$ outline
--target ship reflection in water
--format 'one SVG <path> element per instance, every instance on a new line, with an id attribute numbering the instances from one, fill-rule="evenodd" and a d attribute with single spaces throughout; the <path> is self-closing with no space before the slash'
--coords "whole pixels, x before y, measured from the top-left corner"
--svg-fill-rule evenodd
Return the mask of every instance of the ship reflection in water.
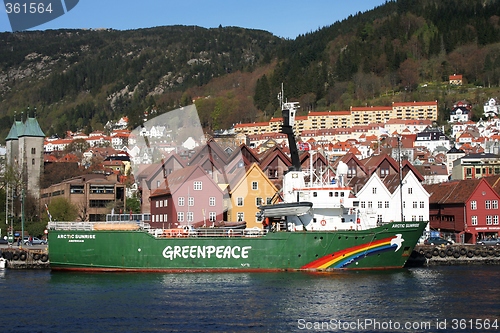
<path id="1" fill-rule="evenodd" d="M 494 322 L 500 312 L 500 287 L 497 280 L 500 266 L 455 266 L 448 267 L 405 269 L 386 271 L 343 271 L 328 273 L 231 273 L 227 274 L 209 273 L 198 274 L 82 273 L 7 270 L 0 278 L 0 293 L 4 300 L 10 300 L 2 311 L 3 318 L 13 318 L 4 332 L 32 332 L 34 327 L 41 332 L 82 332 L 99 331 L 114 332 L 189 331 L 274 332 L 301 331 L 312 325 L 328 325 L 331 331 L 338 323 L 369 323 L 381 325 L 410 323 L 414 325 L 431 325 L 429 329 L 412 329 L 404 331 L 436 332 L 436 323 L 447 325 L 440 332 L 452 332 L 453 319 L 477 320 Z M 379 332 L 392 330 L 364 326 L 363 331 Z"/>

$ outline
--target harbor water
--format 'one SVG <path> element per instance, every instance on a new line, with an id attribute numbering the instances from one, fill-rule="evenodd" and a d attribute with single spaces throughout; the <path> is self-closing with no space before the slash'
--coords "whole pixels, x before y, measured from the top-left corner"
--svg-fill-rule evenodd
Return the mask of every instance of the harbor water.
<path id="1" fill-rule="evenodd" d="M 248 332 L 306 332 L 324 331 L 353 332 L 498 332 L 500 323 L 500 266 L 440 266 L 435 267 L 405 269 L 393 271 L 366 271 L 313 274 L 296 272 L 270 273 L 216 273 L 190 274 L 84 273 L 52 272 L 48 270 L 0 270 L 1 332 Z"/>

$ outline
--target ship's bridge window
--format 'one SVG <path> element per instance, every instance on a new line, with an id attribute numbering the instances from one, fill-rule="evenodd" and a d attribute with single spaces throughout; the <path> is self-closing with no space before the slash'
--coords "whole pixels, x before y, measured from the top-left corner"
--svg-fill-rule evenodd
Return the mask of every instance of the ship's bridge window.
<path id="1" fill-rule="evenodd" d="M 330 191 L 329 193 L 329 197 L 333 197 L 333 192 Z"/>
<path id="2" fill-rule="evenodd" d="M 315 190 L 313 193 L 313 197 L 317 197 L 317 193 Z"/>
<path id="3" fill-rule="evenodd" d="M 340 196 L 343 197 L 344 197 L 344 192 L 340 192 Z"/>
<path id="4" fill-rule="evenodd" d="M 339 196 L 339 192 L 335 192 L 335 197 L 338 197 Z"/>

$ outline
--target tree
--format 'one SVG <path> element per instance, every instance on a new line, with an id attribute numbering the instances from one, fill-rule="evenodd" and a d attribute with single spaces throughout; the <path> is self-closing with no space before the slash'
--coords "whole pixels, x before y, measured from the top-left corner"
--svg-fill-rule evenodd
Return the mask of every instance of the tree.
<path id="1" fill-rule="evenodd" d="M 418 70 L 419 66 L 418 62 L 408 57 L 401 65 L 398 71 L 401 79 L 401 83 L 403 87 L 411 90 L 417 86 L 419 77 L 418 76 Z"/>
<path id="2" fill-rule="evenodd" d="M 268 80 L 266 75 L 263 75 L 262 78 L 258 79 L 256 85 L 254 99 L 254 103 L 258 110 L 263 110 L 267 107 L 271 100 L 270 99 L 271 94 Z"/>
<path id="3" fill-rule="evenodd" d="M 90 148 L 90 144 L 86 141 L 83 139 L 76 139 L 71 141 L 71 143 L 67 145 L 64 151 L 68 153 L 74 153 L 80 156 L 84 152 Z"/>
<path id="4" fill-rule="evenodd" d="M 126 206 L 125 211 L 130 212 L 128 211 L 132 211 L 134 213 L 140 213 L 141 211 L 141 205 L 140 200 L 135 194 L 133 197 L 129 198 L 127 198 L 126 202 Z"/>
<path id="5" fill-rule="evenodd" d="M 67 199 L 62 197 L 60 198 L 55 198 L 49 203 L 48 208 L 53 220 L 58 221 L 75 221 L 78 216 L 78 208 Z M 49 217 L 44 215 L 43 219 L 47 221 Z"/>
<path id="6" fill-rule="evenodd" d="M 59 183 L 64 180 L 80 175 L 82 173 L 79 168 L 77 163 L 69 162 L 58 162 L 54 163 L 48 163 L 44 168 L 44 172 L 41 179 L 40 184 L 41 188 L 46 188 L 53 184 Z"/>

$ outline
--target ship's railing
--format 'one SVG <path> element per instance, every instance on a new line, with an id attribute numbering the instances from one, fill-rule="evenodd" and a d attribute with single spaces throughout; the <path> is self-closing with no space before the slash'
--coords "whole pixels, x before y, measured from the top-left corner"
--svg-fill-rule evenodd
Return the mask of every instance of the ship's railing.
<path id="1" fill-rule="evenodd" d="M 47 230 L 63 230 L 86 231 L 90 231 L 95 230 L 93 226 L 97 224 L 102 225 L 125 225 L 130 224 L 130 221 L 126 221 L 106 222 L 101 221 L 99 222 L 49 222 L 47 226 Z M 140 229 L 149 230 L 150 228 L 150 224 L 146 222 L 142 221 L 133 221 L 133 223 L 137 224 Z"/>
<path id="2" fill-rule="evenodd" d="M 260 237 L 264 236 L 267 232 L 267 230 L 263 230 L 259 228 L 236 229 L 216 228 L 209 228 L 187 229 L 178 228 L 176 229 L 151 229 L 149 232 L 158 238 L 171 238 L 194 237 Z"/>
<path id="3" fill-rule="evenodd" d="M 111 222 L 126 221 L 130 222 L 131 221 L 141 221 L 150 222 L 151 220 L 151 214 L 149 213 L 144 213 L 142 214 L 107 214 L 106 217 L 106 222 Z"/>

